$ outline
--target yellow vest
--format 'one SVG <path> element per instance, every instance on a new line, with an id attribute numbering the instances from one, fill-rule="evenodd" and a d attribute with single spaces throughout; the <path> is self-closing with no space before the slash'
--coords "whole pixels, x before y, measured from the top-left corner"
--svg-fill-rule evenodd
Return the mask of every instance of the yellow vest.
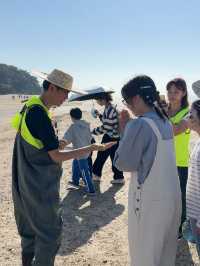
<path id="1" fill-rule="evenodd" d="M 176 161 L 176 165 L 179 167 L 188 167 L 189 155 L 189 147 L 190 135 L 190 131 L 188 128 L 186 131 L 182 133 L 177 135 L 174 137 L 175 143 Z M 189 111 L 189 108 L 187 107 L 177 113 L 177 114 L 170 118 L 170 121 L 175 125 L 179 123 L 186 115 Z"/>
<path id="2" fill-rule="evenodd" d="M 36 96 L 33 96 L 28 100 L 24 106 L 24 107 L 21 112 L 16 114 L 12 119 L 12 126 L 18 131 L 19 131 L 23 139 L 31 145 L 38 149 L 42 149 L 44 146 L 42 142 L 38 139 L 34 137 L 33 137 L 28 128 L 25 121 L 27 113 L 31 106 L 36 105 L 38 105 L 42 107 L 46 112 L 49 118 L 51 117 L 47 108 L 42 102 L 40 98 Z"/>

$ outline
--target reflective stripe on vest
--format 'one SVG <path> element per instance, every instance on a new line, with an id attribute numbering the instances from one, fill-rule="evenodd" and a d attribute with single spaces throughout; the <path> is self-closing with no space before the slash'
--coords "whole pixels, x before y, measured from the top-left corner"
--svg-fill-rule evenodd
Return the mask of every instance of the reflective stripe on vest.
<path id="1" fill-rule="evenodd" d="M 47 114 L 50 119 L 50 115 L 48 110 L 46 106 L 44 105 L 39 97 L 33 96 L 28 100 L 20 113 L 18 113 L 13 117 L 12 122 L 11 121 L 13 127 L 18 131 L 20 131 L 20 133 L 24 140 L 30 144 L 31 145 L 38 149 L 42 149 L 44 146 L 42 142 L 38 139 L 34 137 L 33 137 L 28 128 L 25 121 L 26 119 L 27 111 L 33 106 L 37 105 L 41 106 L 43 110 L 47 113 Z"/>
<path id="2" fill-rule="evenodd" d="M 188 167 L 189 155 L 189 147 L 190 135 L 190 131 L 188 128 L 186 131 L 182 133 L 177 135 L 174 137 L 175 143 L 176 161 L 176 165 L 180 167 Z M 189 108 L 187 107 L 178 112 L 177 114 L 170 118 L 170 121 L 175 125 L 179 123 L 188 113 L 189 112 Z"/>

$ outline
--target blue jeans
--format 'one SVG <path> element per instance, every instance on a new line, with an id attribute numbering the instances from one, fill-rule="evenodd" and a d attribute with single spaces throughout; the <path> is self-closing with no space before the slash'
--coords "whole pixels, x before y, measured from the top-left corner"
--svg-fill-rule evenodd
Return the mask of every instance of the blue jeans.
<path id="1" fill-rule="evenodd" d="M 192 233 L 196 241 L 196 247 L 199 258 L 200 258 L 200 234 L 197 233 L 197 230 L 196 221 L 197 223 L 196 219 L 194 219 L 190 218 L 190 223 L 192 231 Z"/>
<path id="2" fill-rule="evenodd" d="M 96 192 L 95 191 L 92 180 L 90 170 L 89 171 L 88 159 L 78 159 L 80 160 L 74 159 L 72 165 L 72 178 L 73 182 L 75 185 L 79 185 L 80 176 L 81 177 L 82 177 L 87 189 L 87 192 L 94 193 L 92 192 Z"/>

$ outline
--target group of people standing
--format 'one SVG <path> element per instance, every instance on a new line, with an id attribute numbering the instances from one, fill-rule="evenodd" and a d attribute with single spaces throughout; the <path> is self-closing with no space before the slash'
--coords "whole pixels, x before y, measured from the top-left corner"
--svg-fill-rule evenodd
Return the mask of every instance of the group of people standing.
<path id="1" fill-rule="evenodd" d="M 17 130 L 13 156 L 13 197 L 16 221 L 21 240 L 23 266 L 37 265 L 44 266 L 50 266 L 54 265 L 55 256 L 60 244 L 60 238 L 62 222 L 59 205 L 59 183 L 62 173 L 61 162 L 74 158 L 72 183 L 78 186 L 80 175 L 83 179 L 89 193 L 94 193 L 93 182 L 101 180 L 103 166 L 109 155 L 112 162 L 113 177 L 112 184 L 124 184 L 124 172 L 131 172 L 128 199 L 128 230 L 130 262 L 132 266 L 173 266 L 175 262 L 177 241 L 182 235 L 182 224 L 187 216 L 190 220 L 198 251 L 200 244 L 200 211 L 199 207 L 200 191 L 200 147 L 199 143 L 195 146 L 189 162 L 189 141 L 191 128 L 200 134 L 200 100 L 194 102 L 190 111 L 187 96 L 187 89 L 186 82 L 180 78 L 170 81 L 167 85 L 168 104 L 163 105 L 154 82 L 150 77 L 143 75 L 135 77 L 122 87 L 121 94 L 126 108 L 119 113 L 112 103 L 111 92 L 106 92 L 94 97 L 99 105 L 106 106 L 102 116 L 97 110 L 97 115 L 103 124 L 90 132 L 89 128 L 81 119 L 81 114 L 77 109 L 70 112 L 73 124 L 65 134 L 64 139 L 59 142 L 54 131 L 49 114 L 49 107 L 62 104 L 72 90 L 72 76 L 58 70 L 54 70 L 44 77 L 44 90 L 40 97 L 30 99 L 21 111 L 15 118 L 13 124 Z M 80 137 L 81 127 L 84 134 L 103 135 L 102 144 L 91 144 L 91 137 L 85 143 Z M 88 166 L 88 158 L 93 150 L 99 151 L 91 170 Z M 60 151 L 67 143 L 73 143 L 74 150 L 67 152 Z M 188 185 L 186 194 L 187 179 Z"/>
<path id="2" fill-rule="evenodd" d="M 82 119 L 82 113 L 81 109 L 77 107 L 70 110 L 70 115 L 72 122 L 68 127 L 61 141 L 60 149 L 64 149 L 65 146 L 72 144 L 74 148 L 80 148 L 91 144 L 91 142 L 95 143 L 94 136 L 103 135 L 101 142 L 103 144 L 112 142 L 116 144 L 111 147 L 103 151 L 98 151 L 97 156 L 93 164 L 92 161 L 91 154 L 86 154 L 85 156 L 74 159 L 72 163 L 72 180 L 67 184 L 75 188 L 80 188 L 80 177 L 84 181 L 86 189 L 87 195 L 94 196 L 95 194 L 95 190 L 93 182 L 100 182 L 101 180 L 103 168 L 108 158 L 110 157 L 112 165 L 113 179 L 110 183 L 114 185 L 117 184 L 124 185 L 124 179 L 123 172 L 118 170 L 114 165 L 114 159 L 115 153 L 119 143 L 120 138 L 119 125 L 119 116 L 118 112 L 116 108 L 112 103 L 112 98 L 111 94 L 114 91 L 107 91 L 103 88 L 101 88 L 101 92 L 95 93 L 92 98 L 95 99 L 100 106 L 104 106 L 104 111 L 102 115 L 98 110 L 95 110 L 95 117 L 99 118 L 101 125 L 91 130 L 88 122 Z"/>
<path id="3" fill-rule="evenodd" d="M 158 92 L 152 79 L 146 76 L 138 76 L 129 81 L 122 89 L 122 96 L 128 108 L 137 118 L 132 120 L 127 112 L 122 113 L 123 118 L 121 119 L 124 130 L 123 136 L 115 156 L 115 165 L 118 169 L 132 173 L 129 189 L 129 227 L 129 244 L 131 261 L 131 265 L 137 266 L 164 265 L 175 265 L 177 239 L 182 237 L 182 226 L 187 217 L 191 227 L 194 241 L 196 243 L 198 255 L 200 256 L 200 230 L 199 226 L 200 222 L 200 172 L 199 163 L 200 155 L 199 138 L 189 157 L 189 143 L 191 130 L 196 131 L 199 135 L 200 117 L 200 100 L 195 101 L 189 110 L 187 88 L 185 80 L 179 78 L 169 81 L 166 87 L 168 98 L 168 104 L 161 103 Z"/>

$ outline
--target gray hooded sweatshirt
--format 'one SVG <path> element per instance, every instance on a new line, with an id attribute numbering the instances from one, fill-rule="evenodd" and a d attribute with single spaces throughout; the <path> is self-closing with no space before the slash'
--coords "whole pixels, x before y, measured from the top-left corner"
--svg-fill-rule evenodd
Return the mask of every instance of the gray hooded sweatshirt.
<path id="1" fill-rule="evenodd" d="M 87 122 L 83 120 L 75 120 L 64 134 L 64 139 L 72 143 L 73 144 L 73 148 L 75 149 L 90 145 L 91 143 L 92 136 L 90 130 L 90 124 Z M 77 159 L 84 159 L 88 158 L 89 154 L 86 155 L 79 158 Z"/>

